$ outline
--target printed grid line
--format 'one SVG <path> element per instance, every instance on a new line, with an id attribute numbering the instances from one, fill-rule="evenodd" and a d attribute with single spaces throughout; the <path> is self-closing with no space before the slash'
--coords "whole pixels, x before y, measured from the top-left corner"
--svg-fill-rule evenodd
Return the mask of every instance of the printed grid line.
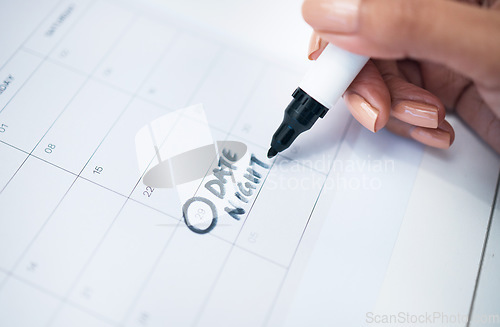
<path id="1" fill-rule="evenodd" d="M 277 293 L 267 314 L 263 326 L 268 325 L 272 313 L 277 303 L 280 294 L 287 277 L 290 268 L 294 260 L 300 245 L 311 219 L 320 198 L 323 193 L 323 190 L 327 182 L 328 177 L 332 170 L 334 165 L 332 164 L 330 167 L 328 172 L 327 177 L 323 183 L 319 193 L 314 203 L 313 207 L 301 234 L 299 241 L 295 247 L 294 252 L 284 276 L 278 289 Z M 355 120 L 350 116 L 349 121 L 346 125 L 342 134 L 341 139 L 333 157 L 333 163 L 336 159 L 342 146 L 342 144 L 346 137 L 348 132 L 352 125 Z"/>
<path id="2" fill-rule="evenodd" d="M 9 101 L 0 110 L 0 115 L 4 109 L 5 109 L 21 90 L 24 86 L 39 69 L 43 64 L 49 57 L 50 55 L 57 47 L 67 36 L 80 21 L 94 4 L 97 0 L 92 0 L 82 12 L 69 27 L 68 29 L 47 53 L 39 64 L 32 72 L 26 79 L 19 88 L 13 95 Z M 28 40 L 34 35 L 39 28 L 50 16 L 54 12 L 51 12 L 44 18 L 40 24 L 21 45 L 15 52 L 9 60 L 17 55 L 20 51 L 24 49 Z M 59 2 L 58 5 L 52 10 L 54 11 L 59 6 Z"/>
<path id="3" fill-rule="evenodd" d="M 66 303 L 70 303 L 69 297 L 71 294 L 90 263 L 99 250 L 100 247 L 105 240 L 107 236 L 129 200 L 137 186 L 142 178 L 142 175 L 138 180 L 135 185 L 126 198 L 123 204 L 108 227 L 89 257 L 67 292 L 59 307 L 47 324 L 49 327 L 53 322 Z M 121 114 L 116 120 L 102 140 L 94 152 L 80 172 L 78 178 L 98 150 L 109 134 L 133 101 L 138 93 L 146 82 L 151 74 L 155 71 L 156 67 L 160 64 L 165 54 L 170 49 L 167 46 L 163 52 L 163 56 L 160 57 L 150 70 L 144 79 L 141 83 Z M 175 38 L 173 38 L 170 42 L 171 43 L 175 42 Z M 153 162 L 154 156 L 149 163 Z M 168 139 L 168 133 L 165 139 Z M 176 124 L 177 122 L 180 118 L 177 118 Z M 113 323 L 117 325 L 117 322 Z M 169 237 L 169 241 L 170 239 L 172 236 Z"/>
<path id="4" fill-rule="evenodd" d="M 50 54 L 65 38 L 73 29 L 82 18 L 85 14 L 97 0 L 92 0 L 87 6 L 83 11 L 83 12 L 71 25 L 66 32 L 61 37 L 59 41 L 55 43 L 53 47 L 49 50 L 47 55 L 45 57 L 27 78 L 17 91 L 13 94 L 11 98 L 4 107 L 0 110 L 0 114 L 16 96 L 19 92 L 24 86 L 38 70 L 48 58 Z M 36 32 L 39 28 L 48 18 L 59 5 L 59 2 L 58 5 L 52 9 L 54 10 L 48 14 L 26 40 L 25 40 L 14 54 L 13 57 L 22 50 L 25 44 Z M 26 158 L 21 164 L 8 181 L 6 185 L 0 190 L 0 196 L 2 193 L 20 170 L 32 154 L 36 147 L 36 145 L 28 154 Z M 0 140 L 3 143 L 21 151 L 26 153 L 26 152 L 14 146 Z M 45 133 L 40 139 L 37 144 L 38 145 L 45 136 Z M 3 286 L 3 283 L 0 283 L 0 292 Z"/>
<path id="5" fill-rule="evenodd" d="M 143 283 L 139 291 L 135 297 L 127 313 L 122 320 L 120 326 L 125 325 L 136 306 L 142 294 L 148 285 L 163 255 L 167 248 L 164 248 L 161 253 L 161 254 Z M 257 88 L 258 84 L 258 78 L 254 83 L 251 90 L 249 94 L 245 100 L 243 105 L 238 115 L 234 120 L 237 121 L 255 92 Z M 191 99 L 188 103 L 192 102 L 192 100 L 203 83 L 203 80 L 207 77 L 214 65 L 211 65 L 211 69 L 207 71 L 204 78 L 202 78 L 196 90 L 192 93 Z M 220 240 L 230 244 L 235 248 L 235 242 L 231 242 L 223 238 L 213 234 L 209 233 L 208 235 L 218 238 Z M 201 179 L 199 184 L 193 195 L 196 196 L 205 178 L 209 172 L 209 168 L 206 172 L 204 178 Z M 171 235 L 170 239 L 173 237 L 182 221 L 180 220 L 174 224 L 174 230 Z M 226 135 L 226 140 L 231 133 L 231 132 L 235 125 L 234 123 L 232 127 Z M 264 73 L 265 69 L 263 68 L 260 74 L 261 77 Z M 278 265 L 278 264 L 266 258 L 266 260 Z M 231 251 L 231 250 L 230 250 L 225 259 L 226 261 Z M 254 204 L 257 199 L 258 194 L 254 200 Z M 218 160 L 215 157 L 214 160 Z M 247 216 L 248 219 L 249 212 Z M 256 255 L 260 257 L 262 256 Z"/>
<path id="6" fill-rule="evenodd" d="M 486 234 L 485 236 L 481 253 L 480 261 L 477 274 L 476 276 L 474 288 L 469 309 L 467 322 L 465 327 L 469 327 L 473 317 L 474 311 L 474 307 L 481 276 L 486 252 L 488 245 L 489 237 L 490 235 L 493 218 L 495 214 L 496 208 L 496 204 L 500 195 L 500 170 L 499 172 L 495 190 L 493 198 L 492 206 L 486 230 Z"/>
<path id="7" fill-rule="evenodd" d="M 235 247 L 235 244 L 238 238 L 245 223 L 248 218 L 257 199 L 263 187 L 261 187 L 256 195 L 255 199 L 252 204 L 249 210 L 247 217 L 243 222 L 241 227 L 238 233 L 236 238 L 227 254 L 220 268 L 219 269 L 215 279 L 214 279 L 210 288 L 207 296 L 204 300 L 202 304 L 200 309 L 196 315 L 196 317 L 193 323 L 193 326 L 197 326 L 204 312 L 210 298 L 222 274 L 232 252 Z M 273 161 L 271 166 L 263 182 L 264 185 L 265 182 L 276 161 L 276 157 Z M 254 252 L 248 251 L 250 254 Z"/>
<path id="8" fill-rule="evenodd" d="M 71 189 L 77 180 L 81 172 L 80 172 L 73 182 L 49 217 L 48 217 L 27 247 L 23 252 L 12 268 L 12 272 L 16 269 L 19 264 L 24 256 L 50 220 L 53 214 L 57 209 Z M 88 83 L 89 79 L 86 79 L 82 84 L 69 101 L 64 108 L 50 126 L 31 151 L 28 157 L 25 161 L 29 158 L 40 143 L 71 104 L 84 87 Z M 93 74 L 95 70 L 99 65 L 107 56 L 116 45 L 120 39 L 124 35 L 125 31 L 123 31 L 120 37 L 117 38 L 116 42 L 112 45 L 108 51 L 97 65 L 91 74 Z M 0 292 L 2 288 L 2 285 L 0 285 Z M 124 29 L 127 30 L 127 28 Z"/>
<path id="9" fill-rule="evenodd" d="M 65 304 L 70 302 L 69 297 L 83 274 L 106 238 L 109 232 L 120 215 L 131 196 L 140 181 L 140 178 L 139 180 L 126 198 L 123 204 L 115 216 L 89 257 L 83 267 L 66 293 L 59 307 L 48 322 L 47 326 L 51 325 L 59 312 L 60 312 Z M 106 139 L 122 116 L 126 112 L 130 105 L 135 99 L 137 94 L 148 78 L 154 71 L 157 66 L 162 60 L 163 56 L 161 56 L 150 70 L 125 107 L 108 131 L 90 157 L 78 175 L 78 178 L 83 178 L 80 176 L 92 158 Z M 140 17 L 139 13 L 133 21 L 134 22 Z M 119 38 L 119 39 L 125 35 L 126 31 L 125 30 Z M 169 50 L 167 46 L 163 53 Z M 106 56 L 100 61 L 102 62 L 108 56 Z M 95 68 L 99 67 L 100 63 Z M 119 41 L 117 39 L 116 45 Z M 108 53 L 112 51 L 111 48 Z"/>
<path id="10" fill-rule="evenodd" d="M 52 48 L 48 53 L 46 57 L 48 58 L 50 54 L 65 38 L 72 30 L 77 24 L 84 15 L 91 7 L 97 0 L 93 0 L 95 1 L 89 3 L 80 17 L 77 18 L 64 34 L 61 38 Z M 48 218 L 38 232 L 23 252 L 10 270 L 8 276 L 3 281 L 0 285 L 0 293 L 12 274 L 18 264 L 38 234 L 42 229 L 45 225 L 48 220 Z M 47 130 L 19 167 L 13 175 L 8 182 L 0 192 L 0 196 L 24 165 L 38 145 L 45 136 L 48 131 Z M 28 77 L 26 80 L 12 97 L 4 108 L 0 112 L 1 113 L 18 93 L 39 68 L 43 65 L 44 61 L 43 59 L 40 63 Z M 3 144 L 11 145 L 7 143 L 2 141 Z M 40 23 L 43 24 L 46 18 Z M 17 50 L 20 51 L 21 47 Z M 17 149 L 16 147 L 12 146 L 12 147 Z M 33 34 L 36 32 L 34 30 Z M 51 215 L 54 213 L 52 211 Z"/>

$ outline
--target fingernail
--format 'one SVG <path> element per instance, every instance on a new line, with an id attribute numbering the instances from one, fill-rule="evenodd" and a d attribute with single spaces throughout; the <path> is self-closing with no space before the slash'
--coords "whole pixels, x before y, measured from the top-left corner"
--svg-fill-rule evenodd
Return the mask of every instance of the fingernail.
<path id="1" fill-rule="evenodd" d="M 307 54 L 307 58 L 309 58 L 309 60 L 314 60 L 317 59 L 313 57 L 313 54 L 317 51 L 318 51 L 321 45 L 321 39 L 318 34 L 314 33 L 311 35 L 311 39 L 309 41 L 309 50 Z"/>
<path id="2" fill-rule="evenodd" d="M 450 147 L 452 140 L 450 134 L 446 131 L 439 129 L 432 129 L 420 127 L 414 127 L 410 132 L 410 137 L 424 144 L 434 147 L 443 149 L 447 149 Z"/>
<path id="3" fill-rule="evenodd" d="M 376 125 L 377 120 L 379 116 L 379 110 L 374 107 L 365 99 L 359 95 L 355 93 L 351 92 L 345 92 L 344 99 L 351 113 L 357 121 L 361 123 L 366 128 L 373 132 L 377 132 Z"/>
<path id="4" fill-rule="evenodd" d="M 413 125 L 418 126 L 429 128 L 438 128 L 438 107 L 424 103 L 417 102 L 413 101 L 402 101 L 394 106 L 392 110 L 392 114 L 395 118 Z"/>
<path id="5" fill-rule="evenodd" d="M 439 126 L 438 129 L 442 130 L 450 134 L 450 147 L 453 143 L 455 138 L 455 133 L 453 128 L 448 121 L 444 120 Z"/>
<path id="6" fill-rule="evenodd" d="M 360 0 L 321 0 L 319 1 L 311 2 L 306 2 L 304 8 L 304 15 L 307 21 L 311 23 L 315 29 L 323 30 L 326 32 L 351 33 L 356 31 L 358 27 L 358 15 L 360 4 Z M 313 3 L 309 7 L 308 3 Z"/>

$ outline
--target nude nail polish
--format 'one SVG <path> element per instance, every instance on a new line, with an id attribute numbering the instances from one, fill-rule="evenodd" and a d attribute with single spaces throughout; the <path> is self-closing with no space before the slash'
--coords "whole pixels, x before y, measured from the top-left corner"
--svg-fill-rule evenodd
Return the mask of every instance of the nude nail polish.
<path id="1" fill-rule="evenodd" d="M 439 129 L 432 129 L 420 127 L 414 127 L 410 132 L 410 137 L 424 144 L 434 147 L 438 148 L 445 149 L 449 148 L 451 144 L 451 138 L 450 134 L 446 131 Z"/>
<path id="2" fill-rule="evenodd" d="M 346 92 L 344 96 L 345 101 L 351 113 L 357 121 L 361 123 L 366 128 L 373 132 L 377 132 L 376 125 L 379 115 L 379 110 L 372 106 L 369 102 L 359 95 L 355 93 L 351 92 Z"/>
<path id="3" fill-rule="evenodd" d="M 391 113 L 394 117 L 400 120 L 413 125 L 418 126 L 429 128 L 438 128 L 438 108 L 435 106 L 423 103 L 412 101 L 402 101 L 394 106 Z"/>
<path id="4" fill-rule="evenodd" d="M 320 45 L 321 39 L 319 35 L 315 33 L 314 32 L 311 36 L 309 44 L 308 55 L 308 59 L 310 60 L 314 60 L 314 58 L 312 56 L 314 53 L 320 49 Z"/>

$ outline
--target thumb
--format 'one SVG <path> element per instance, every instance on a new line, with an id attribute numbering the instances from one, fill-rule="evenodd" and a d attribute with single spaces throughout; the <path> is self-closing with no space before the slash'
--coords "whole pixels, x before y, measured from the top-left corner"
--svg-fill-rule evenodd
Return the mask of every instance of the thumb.
<path id="1" fill-rule="evenodd" d="M 500 11 L 489 10 L 460 2 L 429 0 L 305 0 L 302 9 L 304 18 L 323 39 L 349 51 L 372 57 L 386 59 L 398 59 L 408 57 L 442 64 L 486 86 L 497 87 L 500 71 L 500 62 L 498 58 L 500 51 Z"/>

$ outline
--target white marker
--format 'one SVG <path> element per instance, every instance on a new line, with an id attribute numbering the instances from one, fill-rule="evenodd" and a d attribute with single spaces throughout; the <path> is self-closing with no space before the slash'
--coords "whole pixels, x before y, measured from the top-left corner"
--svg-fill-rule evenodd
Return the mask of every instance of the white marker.
<path id="1" fill-rule="evenodd" d="M 293 99 L 286 109 L 283 121 L 273 136 L 270 148 L 267 155 L 270 159 L 278 153 L 288 148 L 299 134 L 311 128 L 318 118 L 323 118 L 327 111 L 332 108 L 364 66 L 369 58 L 348 52 L 329 43 L 318 59 L 313 63 L 311 68 L 306 74 L 293 94 Z"/>

